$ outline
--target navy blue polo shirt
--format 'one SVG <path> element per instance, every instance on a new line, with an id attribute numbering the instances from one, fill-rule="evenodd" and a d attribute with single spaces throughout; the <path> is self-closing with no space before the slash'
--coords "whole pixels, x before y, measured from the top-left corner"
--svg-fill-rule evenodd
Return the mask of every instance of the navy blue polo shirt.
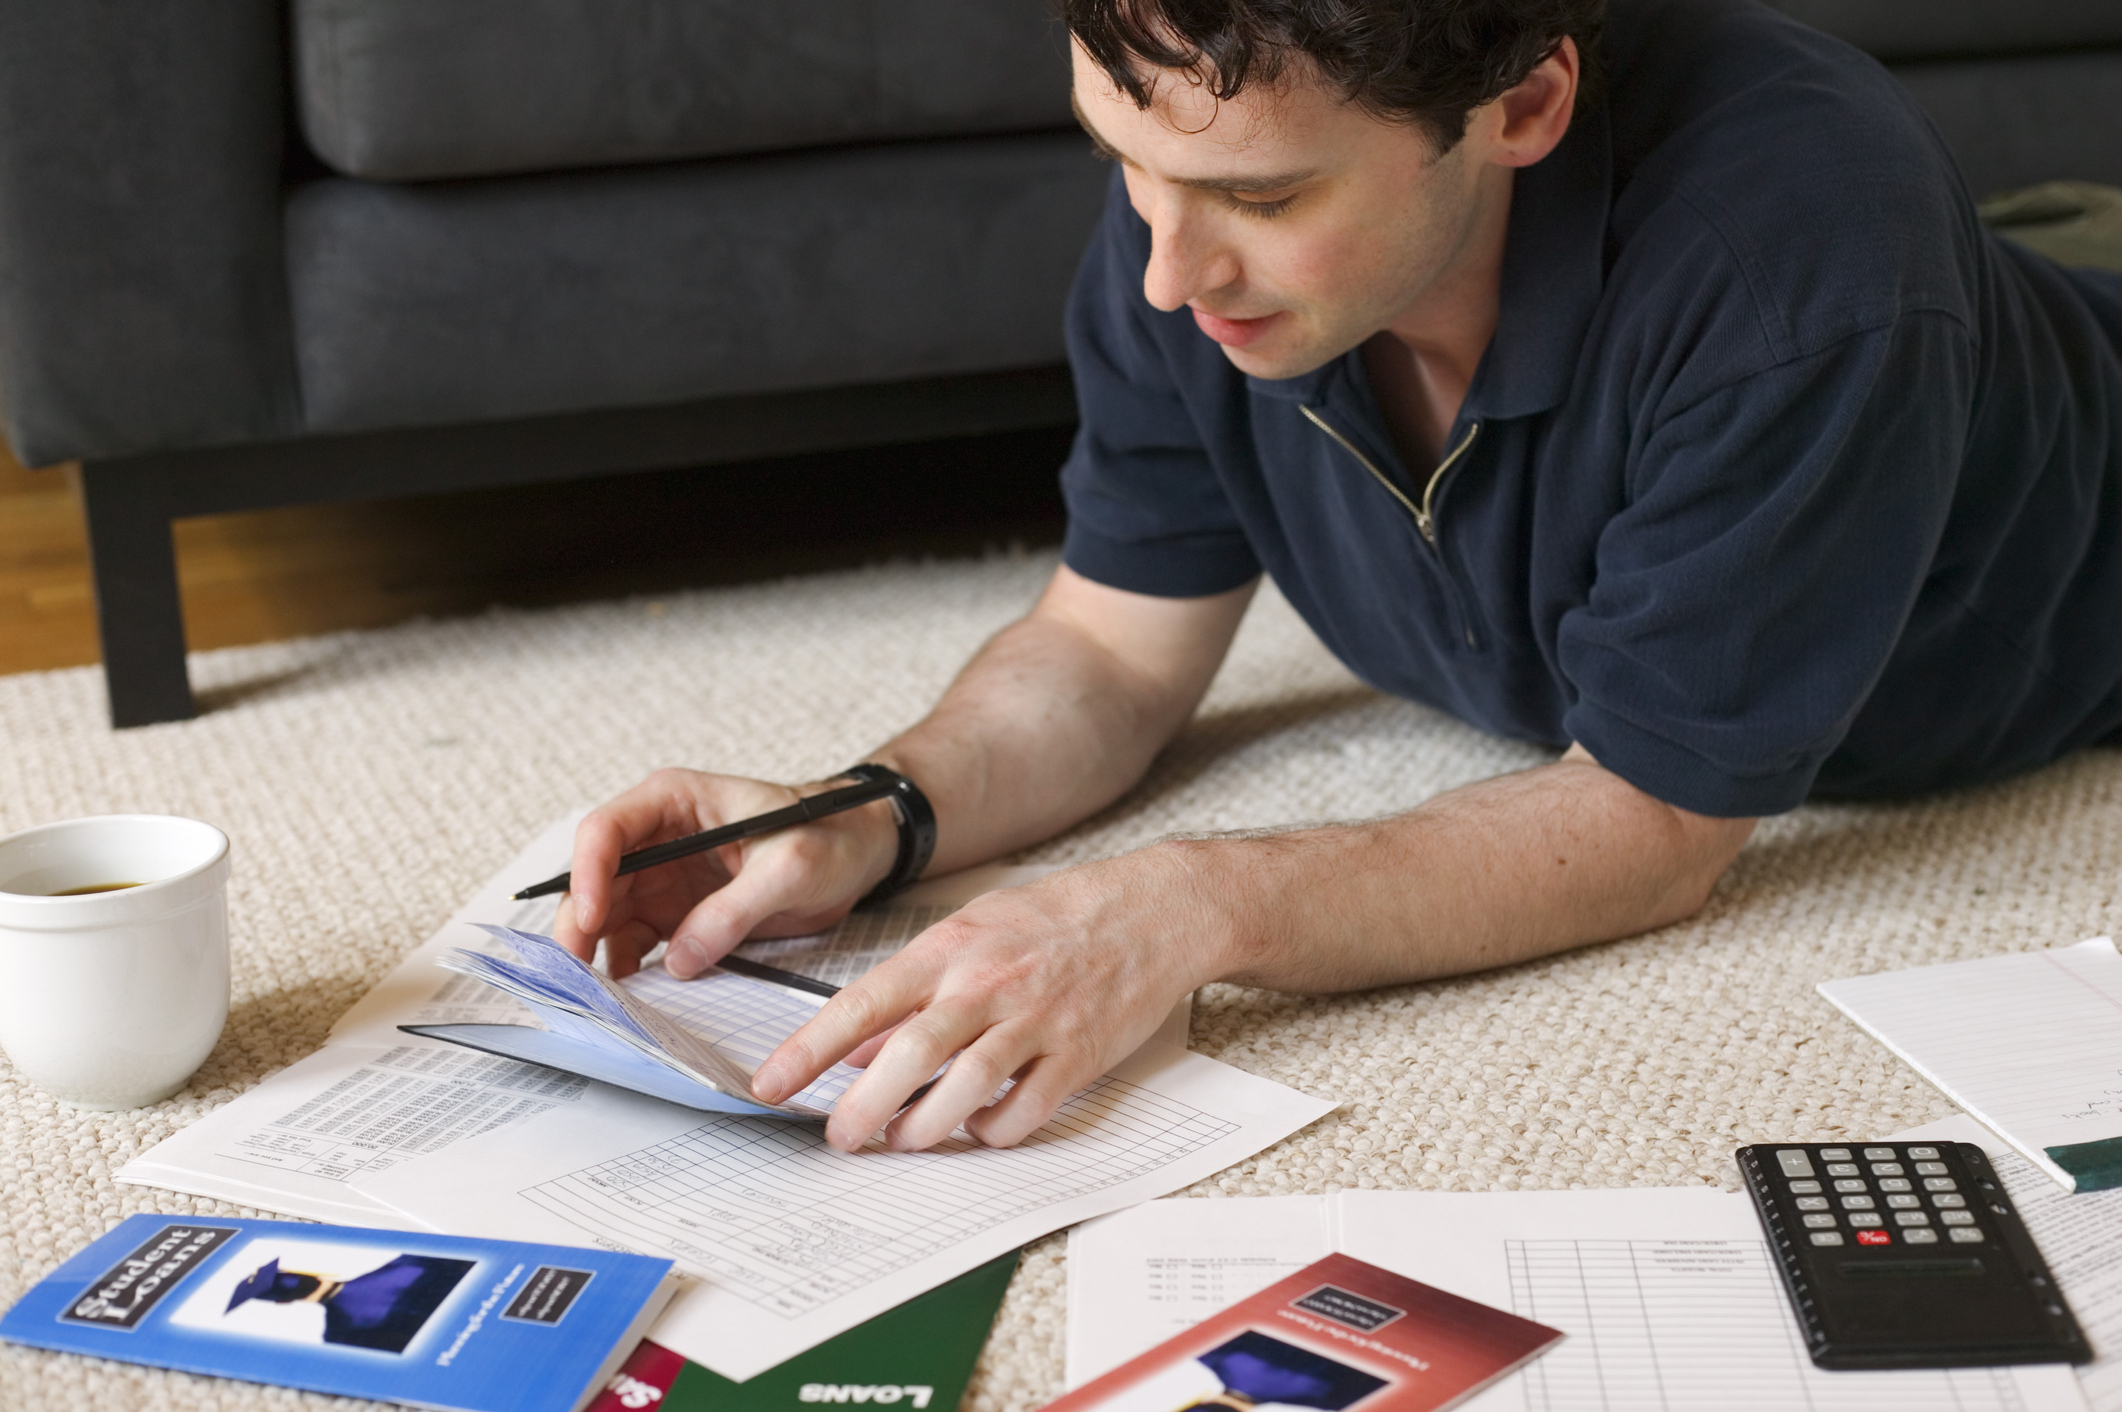
<path id="1" fill-rule="evenodd" d="M 1432 467 L 1415 474 L 1397 456 L 1357 350 L 1291 380 L 1256 380 L 1237 371 L 1185 312 L 1159 313 L 1141 295 L 1150 237 L 1117 181 L 1070 298 L 1068 335 L 1083 424 L 1062 479 L 1070 513 L 1064 561 L 1088 579 L 1160 597 L 1209 596 L 1268 573 L 1325 643 L 1366 682 L 1502 735 L 1558 747 L 1574 741 L 1648 794 L 1705 815 L 1784 812 L 1811 795 L 1886 796 L 1992 778 L 2045 763 L 2122 725 L 2122 276 L 2066 270 L 1982 230 L 1948 152 L 1895 80 L 1865 55 L 1746 0 L 1622 0 L 1609 17 L 1607 101 L 1582 110 L 1555 153 L 1518 174 L 1506 245 L 1499 324 L 1445 444 L 1458 452 L 1430 498 L 1432 539 L 1380 475 L 1419 507 Z"/>

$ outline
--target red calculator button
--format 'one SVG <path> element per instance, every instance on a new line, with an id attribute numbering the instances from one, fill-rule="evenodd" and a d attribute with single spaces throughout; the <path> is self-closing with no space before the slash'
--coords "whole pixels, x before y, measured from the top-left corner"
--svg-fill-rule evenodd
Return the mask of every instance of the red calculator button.
<path id="1" fill-rule="evenodd" d="M 1860 1245 L 1868 1245 L 1881 1246 L 1891 1244 L 1891 1237 L 1888 1232 L 1881 1230 L 1860 1230 L 1855 1233 L 1857 1241 Z"/>

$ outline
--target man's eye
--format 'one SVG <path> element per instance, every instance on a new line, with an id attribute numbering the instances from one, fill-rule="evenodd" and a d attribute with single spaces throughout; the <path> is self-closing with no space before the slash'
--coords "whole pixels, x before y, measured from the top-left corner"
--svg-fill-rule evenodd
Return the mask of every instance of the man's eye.
<path id="1" fill-rule="evenodd" d="M 1265 219 L 1280 215 L 1288 209 L 1296 199 L 1294 195 L 1267 201 L 1246 198 L 1233 194 L 1226 193 L 1226 202 L 1233 209 L 1244 215 Z"/>

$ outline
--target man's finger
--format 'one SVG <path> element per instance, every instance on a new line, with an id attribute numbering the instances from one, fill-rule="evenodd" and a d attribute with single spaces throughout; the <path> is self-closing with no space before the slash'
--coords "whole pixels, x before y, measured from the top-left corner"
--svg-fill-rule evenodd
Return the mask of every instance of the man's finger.
<path id="1" fill-rule="evenodd" d="M 629 837 L 613 808 L 622 801 L 616 801 L 587 815 L 578 826 L 572 848 L 569 891 L 562 907 L 568 910 L 575 929 L 583 936 L 594 939 L 605 921 L 612 892 L 611 882 Z"/>
<path id="2" fill-rule="evenodd" d="M 826 1069 L 866 1042 L 883 1036 L 908 1015 L 932 989 L 932 975 L 902 952 L 843 989 L 780 1045 L 754 1073 L 753 1094 L 763 1102 L 778 1103 L 809 1085 Z"/>
<path id="3" fill-rule="evenodd" d="M 609 921 L 611 902 L 628 880 L 615 877 L 621 857 L 661 838 L 679 837 L 722 822 L 711 814 L 703 823 L 696 796 L 685 785 L 683 771 L 661 770 L 591 812 L 577 826 L 570 868 L 570 889 L 577 899 L 575 919 L 584 932 L 593 935 Z"/>
<path id="4" fill-rule="evenodd" d="M 636 919 L 627 922 L 604 937 L 607 972 L 615 980 L 632 974 L 639 969 L 640 958 L 655 948 L 661 939 L 655 928 L 644 921 Z"/>
<path id="5" fill-rule="evenodd" d="M 1036 1051 L 1022 1031 L 999 1026 L 987 1030 L 978 1040 L 951 1057 L 950 1066 L 929 1092 L 890 1121 L 888 1133 L 889 1146 L 898 1151 L 921 1151 L 948 1138 L 962 1122 L 985 1107 L 1010 1076 L 1031 1061 Z"/>
<path id="6" fill-rule="evenodd" d="M 574 921 L 574 899 L 572 894 L 563 894 L 556 910 L 552 934 L 555 942 L 586 963 L 594 959 L 597 938 L 581 929 Z"/>
<path id="7" fill-rule="evenodd" d="M 972 1007 L 935 1005 L 922 1010 L 902 1023 L 865 1072 L 838 1100 L 826 1129 L 829 1143 L 851 1152 L 888 1125 L 913 1093 L 932 1078 L 947 1059 L 952 1061 L 952 1072 L 966 1056 L 962 1051 L 979 1039 L 986 1026 L 986 1017 Z M 937 1140 L 948 1135 L 951 1127 L 944 1127 Z"/>
<path id="8" fill-rule="evenodd" d="M 894 1011 L 889 993 L 863 983 L 841 991 L 783 1042 L 753 1074 L 753 1094 L 765 1103 L 780 1103 L 815 1081 L 817 1077 L 861 1042 L 891 1028 L 904 1016 L 904 1009 Z"/>
<path id="9" fill-rule="evenodd" d="M 769 918 L 791 913 L 816 915 L 821 922 L 834 920 L 832 902 L 846 903 L 829 895 L 836 882 L 829 870 L 818 867 L 815 857 L 792 841 L 768 840 L 766 847 L 755 846 L 739 855 L 739 845 L 730 845 L 716 853 L 733 875 L 694 906 L 671 932 L 666 967 L 681 979 L 698 973 L 755 932 Z"/>
<path id="10" fill-rule="evenodd" d="M 863 1042 L 839 1061 L 851 1068 L 867 1068 L 884 1045 L 896 1031 L 894 1027 Z"/>
<path id="11" fill-rule="evenodd" d="M 1021 1071 L 1007 1094 L 991 1106 L 975 1110 L 963 1121 L 968 1132 L 985 1147 L 1007 1147 L 1015 1145 L 1047 1123 L 1065 1101 L 1099 1077 L 1079 1060 L 1051 1053 L 1037 1058 Z"/>

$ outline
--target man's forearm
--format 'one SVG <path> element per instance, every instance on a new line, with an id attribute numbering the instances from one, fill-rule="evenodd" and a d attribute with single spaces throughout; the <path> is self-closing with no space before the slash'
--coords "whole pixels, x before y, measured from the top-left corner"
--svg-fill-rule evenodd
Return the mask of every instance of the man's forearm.
<path id="1" fill-rule="evenodd" d="M 1061 831 L 1116 799 L 1139 780 L 1153 758 L 1190 717 L 1214 672 L 1250 596 L 1250 588 L 1208 599 L 1156 601 L 1103 588 L 1062 570 L 1035 612 L 1001 632 L 968 664 L 927 718 L 871 756 L 917 781 L 936 809 L 940 835 L 931 873 L 949 872 L 1023 847 Z"/>
<path id="2" fill-rule="evenodd" d="M 1696 912 L 1753 829 L 1753 821 L 1712 819 L 1683 812 L 1643 794 L 1578 751 L 1555 764 L 1466 786 L 1391 819 L 1253 838 L 1190 840 L 1158 845 L 1144 862 L 1193 897 L 1192 912 L 1214 927 L 1220 979 L 1298 993 L 1352 989 L 1478 970 L 1653 929 Z"/>

